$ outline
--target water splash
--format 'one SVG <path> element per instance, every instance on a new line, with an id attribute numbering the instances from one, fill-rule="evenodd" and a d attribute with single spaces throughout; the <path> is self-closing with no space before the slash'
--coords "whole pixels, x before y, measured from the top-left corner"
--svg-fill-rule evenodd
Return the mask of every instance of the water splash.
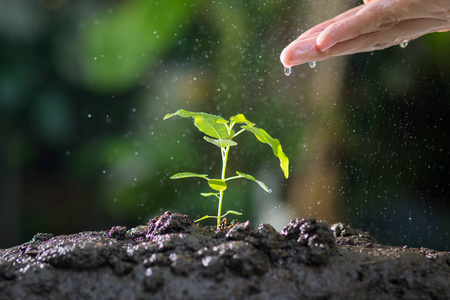
<path id="1" fill-rule="evenodd" d="M 288 76 L 291 74 L 291 67 L 284 67 L 284 73 L 287 77 Z"/>
<path id="2" fill-rule="evenodd" d="M 408 41 L 406 40 L 402 42 L 401 42 L 399 46 L 402 48 L 406 48 L 408 44 Z"/>
<path id="3" fill-rule="evenodd" d="M 310 68 L 315 68 L 316 64 L 316 62 L 314 61 L 310 62 L 309 63 Z"/>

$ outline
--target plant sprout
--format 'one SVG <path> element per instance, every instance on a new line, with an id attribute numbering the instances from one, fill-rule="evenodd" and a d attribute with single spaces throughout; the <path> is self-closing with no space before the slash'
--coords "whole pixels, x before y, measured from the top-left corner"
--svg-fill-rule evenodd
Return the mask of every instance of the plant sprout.
<path id="1" fill-rule="evenodd" d="M 280 161 L 280 166 L 283 171 L 286 178 L 289 176 L 289 161 L 287 157 L 283 152 L 280 142 L 276 139 L 271 137 L 265 130 L 255 127 L 253 123 L 247 120 L 245 116 L 241 114 L 231 117 L 229 121 L 219 116 L 200 112 L 192 112 L 180 109 L 174 113 L 165 115 L 164 120 L 168 119 L 174 116 L 179 116 L 185 118 L 194 117 L 194 123 L 201 133 L 207 134 L 203 138 L 208 142 L 220 148 L 222 160 L 222 169 L 220 179 L 209 178 L 207 174 L 200 174 L 188 172 L 177 173 L 169 178 L 175 179 L 195 177 L 205 179 L 209 186 L 216 192 L 202 193 L 200 194 L 205 197 L 215 197 L 219 200 L 217 216 L 211 216 L 207 215 L 195 221 L 196 222 L 209 218 L 217 218 L 217 228 L 219 229 L 222 218 L 229 214 L 242 215 L 241 213 L 231 210 L 222 215 L 222 208 L 224 191 L 226 190 L 228 181 L 241 178 L 256 182 L 261 188 L 270 193 L 271 191 L 264 183 L 256 179 L 251 175 L 237 171 L 235 176 L 230 177 L 226 177 L 227 164 L 230 148 L 238 144 L 232 140 L 237 136 L 245 131 L 251 132 L 261 142 L 271 146 L 274 154 Z M 242 124 L 241 129 L 236 132 L 232 128 L 238 124 Z"/>

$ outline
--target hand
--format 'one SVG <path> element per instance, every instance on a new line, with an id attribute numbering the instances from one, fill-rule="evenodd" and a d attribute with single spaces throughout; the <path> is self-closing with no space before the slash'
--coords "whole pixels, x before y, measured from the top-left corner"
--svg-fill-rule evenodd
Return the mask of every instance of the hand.
<path id="1" fill-rule="evenodd" d="M 364 0 L 364 4 L 354 8 L 332 19 L 317 25 L 302 34 L 282 51 L 280 59 L 284 67 L 290 67 L 308 62 L 325 60 L 331 57 L 383 49 L 395 45 L 412 40 L 431 32 L 442 32 L 450 30 L 450 0 Z"/>

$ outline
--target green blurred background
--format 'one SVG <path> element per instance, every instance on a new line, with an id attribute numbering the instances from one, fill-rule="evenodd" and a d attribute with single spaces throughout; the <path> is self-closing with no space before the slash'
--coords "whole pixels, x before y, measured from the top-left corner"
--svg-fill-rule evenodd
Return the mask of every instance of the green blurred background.
<path id="1" fill-rule="evenodd" d="M 115 225 L 136 226 L 167 210 L 188 214 L 193 218 L 215 213 L 217 203 L 198 194 L 209 190 L 204 181 L 187 180 L 172 181 L 168 179 L 175 172 L 189 171 L 219 176 L 221 163 L 217 148 L 205 142 L 189 119 L 162 120 L 163 116 L 180 108 L 222 115 L 226 118 L 241 113 L 279 139 L 291 161 L 291 177 L 286 181 L 271 150 L 248 134 L 237 137 L 238 145 L 231 154 L 229 170 L 249 173 L 264 181 L 274 191 L 267 195 L 252 182 L 236 182 L 227 190 L 224 208 L 242 211 L 240 222 L 250 218 L 254 226 L 267 221 L 280 230 L 291 218 L 315 216 L 331 223 L 342 221 L 369 232 L 383 243 L 450 250 L 450 142 L 450 52 L 449 33 L 432 34 L 411 42 L 404 50 L 398 47 L 319 62 L 314 69 L 304 66 L 294 67 L 291 76 L 285 77 L 279 58 L 281 50 L 303 31 L 356 5 L 357 1 L 284 1 L 182 0 L 136 1 L 43 0 L 37 1 L 16 0 L 0 2 L 0 249 L 29 241 L 36 232 L 65 234 L 89 230 L 106 230 Z"/>

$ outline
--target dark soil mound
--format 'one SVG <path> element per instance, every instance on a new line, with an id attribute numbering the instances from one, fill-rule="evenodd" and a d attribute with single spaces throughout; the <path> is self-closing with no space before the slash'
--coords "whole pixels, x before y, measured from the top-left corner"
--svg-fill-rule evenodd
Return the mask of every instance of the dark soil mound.
<path id="1" fill-rule="evenodd" d="M 196 225 L 187 216 L 167 212 L 160 217 L 151 220 L 148 225 L 129 229 L 117 226 L 106 232 L 85 232 L 71 235 L 54 237 L 50 234 L 38 234 L 29 242 L 0 252 L 0 299 L 233 299 L 396 299 L 450 299 L 450 253 L 423 249 L 384 246 L 380 245 L 368 234 L 339 223 L 330 228 L 323 222 L 312 219 L 294 219 L 279 233 L 266 223 L 255 229 L 248 222 L 227 226 L 218 231 L 213 228 Z"/>

